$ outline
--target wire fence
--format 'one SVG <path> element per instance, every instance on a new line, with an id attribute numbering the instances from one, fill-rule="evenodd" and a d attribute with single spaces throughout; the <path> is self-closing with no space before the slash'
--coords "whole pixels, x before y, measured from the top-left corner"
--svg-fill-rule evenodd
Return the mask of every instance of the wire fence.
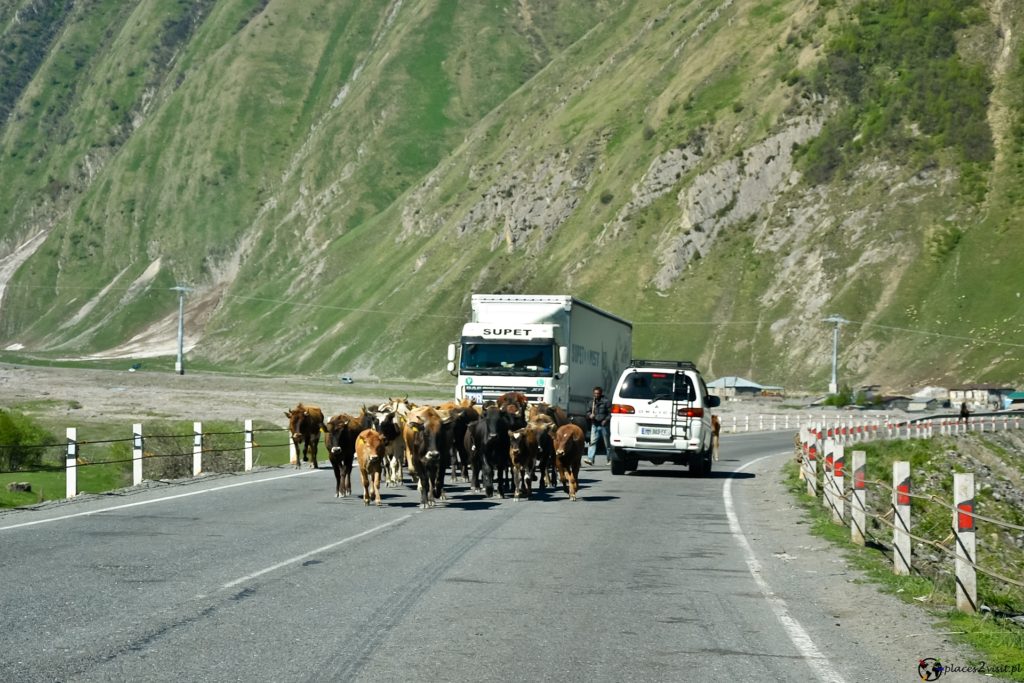
<path id="1" fill-rule="evenodd" d="M 866 476 L 868 465 L 866 451 L 852 450 L 852 482 L 846 483 L 847 446 L 856 443 L 850 434 L 818 426 L 802 429 L 796 441 L 801 478 L 805 480 L 808 494 L 816 496 L 835 522 L 850 525 L 852 541 L 863 545 L 869 540 L 878 547 L 889 548 L 892 553 L 894 574 L 909 574 L 912 570 L 939 580 L 951 580 L 958 608 L 966 612 L 979 611 L 976 573 L 1002 584 L 995 592 L 1003 591 L 1015 605 L 1024 605 L 1024 582 L 1018 569 L 1024 564 L 1024 549 L 1018 548 L 1011 532 L 1024 532 L 1024 524 L 977 512 L 977 505 L 991 502 L 976 500 L 974 473 L 949 473 L 953 483 L 949 493 L 937 494 L 933 491 L 913 492 L 909 461 L 893 461 L 893 482 Z M 986 525 L 985 534 L 979 534 L 975 528 L 979 521 Z M 874 531 L 887 528 L 892 534 L 888 539 Z M 1016 514 L 1012 505 L 1001 510 L 1012 516 Z M 925 552 L 926 548 L 934 552 L 930 558 Z M 869 496 L 870 489 L 882 494 Z M 948 481 L 943 477 L 943 489 Z"/>
<path id="2" fill-rule="evenodd" d="M 204 432 L 200 423 L 194 423 L 192 432 L 175 431 L 176 428 L 158 427 L 157 433 L 143 435 L 142 424 L 134 424 L 132 435 L 120 438 L 77 439 L 77 429 L 69 428 L 65 442 L 0 444 L 0 482 L 6 482 L 9 492 L 31 497 L 34 491 L 37 500 L 53 498 L 55 485 L 47 477 L 59 476 L 64 479 L 64 497 L 72 497 L 80 493 L 79 480 L 85 482 L 85 491 L 98 492 L 128 485 L 137 485 L 144 480 L 156 481 L 182 479 L 203 474 L 242 472 L 262 464 L 273 465 L 283 464 L 295 459 L 287 428 L 263 426 L 254 427 L 248 419 L 242 429 L 219 427 Z M 47 496 L 41 495 L 45 480 Z M 13 504 L 25 504 L 22 498 Z"/>

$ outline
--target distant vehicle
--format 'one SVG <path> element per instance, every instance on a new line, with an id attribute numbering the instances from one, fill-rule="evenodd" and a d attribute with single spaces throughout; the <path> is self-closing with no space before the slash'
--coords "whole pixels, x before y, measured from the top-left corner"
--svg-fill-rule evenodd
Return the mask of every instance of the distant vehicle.
<path id="1" fill-rule="evenodd" d="M 340 375 L 339 379 L 340 379 L 341 383 L 346 384 L 352 384 L 354 383 L 354 379 L 349 375 Z"/>

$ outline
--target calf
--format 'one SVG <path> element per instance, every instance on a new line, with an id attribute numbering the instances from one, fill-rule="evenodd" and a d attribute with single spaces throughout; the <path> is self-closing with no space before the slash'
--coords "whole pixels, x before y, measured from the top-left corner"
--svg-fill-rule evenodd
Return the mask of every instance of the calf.
<path id="1" fill-rule="evenodd" d="M 528 426 L 518 430 L 509 432 L 510 444 L 509 456 L 511 467 L 513 492 L 515 501 L 519 501 L 523 497 L 529 498 L 531 491 L 531 477 L 537 457 L 537 442 Z"/>
<path id="2" fill-rule="evenodd" d="M 558 428 L 554 437 L 555 462 L 562 483 L 567 486 L 570 499 L 575 502 L 578 489 L 578 476 L 585 442 L 583 430 L 577 424 L 568 424 Z"/>
<path id="3" fill-rule="evenodd" d="M 365 505 L 369 505 L 371 494 L 375 497 L 375 505 L 381 506 L 380 484 L 381 480 L 381 471 L 384 452 L 383 439 L 378 431 L 371 429 L 365 429 L 358 436 L 355 443 L 355 453 L 359 466 L 361 479 L 364 491 L 363 499 Z"/>
<path id="4" fill-rule="evenodd" d="M 318 406 L 306 405 L 300 402 L 294 409 L 284 412 L 289 421 L 289 433 L 296 450 L 296 467 L 301 468 L 301 462 L 297 459 L 301 442 L 302 445 L 302 461 L 311 460 L 311 468 L 318 469 L 317 455 L 320 433 L 324 428 L 324 418 L 322 410 Z"/>

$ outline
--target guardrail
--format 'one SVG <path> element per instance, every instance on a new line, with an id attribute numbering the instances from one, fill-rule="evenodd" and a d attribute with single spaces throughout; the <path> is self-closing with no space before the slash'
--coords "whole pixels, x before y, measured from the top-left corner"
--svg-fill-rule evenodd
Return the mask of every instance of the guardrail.
<path id="1" fill-rule="evenodd" d="M 937 495 L 913 493 L 911 489 L 911 467 L 908 461 L 893 462 L 892 482 L 866 479 L 867 456 L 864 450 L 852 450 L 852 483 L 846 484 L 846 446 L 886 435 L 890 438 L 928 437 L 936 434 L 952 435 L 985 430 L 987 426 L 1020 429 L 1020 419 L 993 422 L 984 417 L 974 422 L 931 418 L 912 424 L 890 425 L 883 430 L 877 425 L 810 426 L 801 429 L 798 436 L 801 479 L 806 480 L 807 494 L 820 498 L 822 505 L 831 512 L 833 523 L 850 525 L 851 541 L 859 545 L 866 545 L 866 520 L 870 518 L 892 529 L 893 572 L 898 575 L 910 575 L 913 559 L 911 540 L 926 544 L 953 560 L 955 576 L 957 609 L 970 613 L 977 612 L 977 571 L 1010 585 L 1024 589 L 1024 583 L 977 564 L 976 520 L 1005 529 L 1024 531 L 1024 526 L 979 515 L 976 510 L 974 473 L 953 473 L 952 497 L 945 499 Z M 912 523 L 912 500 L 925 501 L 948 508 L 951 512 L 951 521 L 946 538 L 937 541 L 916 533 Z M 888 513 L 883 514 L 869 513 L 868 486 L 885 490 L 890 500 Z"/>
<path id="2" fill-rule="evenodd" d="M 272 444 L 258 444 L 255 437 L 259 433 L 288 433 L 286 428 L 268 428 L 254 429 L 252 420 L 245 420 L 242 431 L 203 432 L 202 422 L 194 422 L 192 434 L 159 434 L 144 436 L 142 423 L 133 424 L 131 437 L 103 440 L 79 441 L 77 427 L 66 428 L 66 442 L 60 443 L 18 446 L 23 450 L 47 450 L 60 449 L 64 452 L 65 498 L 72 498 L 79 494 L 78 479 L 78 468 L 108 465 L 131 465 L 133 487 L 144 481 L 144 463 L 164 459 L 191 459 L 189 471 L 193 477 L 204 473 L 204 467 L 212 469 L 217 461 L 231 455 L 241 455 L 241 463 L 236 459 L 230 469 L 235 472 L 239 466 L 246 472 L 252 470 L 258 449 L 267 447 L 278 448 L 289 447 L 289 462 L 297 463 L 297 453 L 291 438 Z M 131 444 L 131 457 L 100 460 L 87 460 L 82 453 L 82 447 L 108 446 L 119 443 Z M 176 442 L 191 440 L 191 448 L 185 451 L 155 452 L 147 448 L 147 440 Z M 52 468 L 18 468 L 1 474 L 27 474 L 52 471 Z M 238 445 L 224 445 L 224 438 L 215 439 L 211 437 L 227 437 L 240 436 Z M 0 449 L 14 447 L 0 445 Z"/>

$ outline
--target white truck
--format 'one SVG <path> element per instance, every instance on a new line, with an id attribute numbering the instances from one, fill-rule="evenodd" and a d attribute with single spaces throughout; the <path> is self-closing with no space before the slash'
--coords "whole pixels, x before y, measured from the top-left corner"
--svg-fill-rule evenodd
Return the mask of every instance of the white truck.
<path id="1" fill-rule="evenodd" d="M 586 415 L 594 386 L 601 386 L 608 394 L 632 356 L 632 323 L 568 295 L 526 295 L 474 294 L 471 298 L 471 320 L 464 325 L 459 343 L 448 346 L 448 371 L 457 377 L 455 399 L 471 398 L 478 402 L 493 400 L 502 394 L 513 391 L 525 394 L 531 402 L 544 402 L 564 409 L 572 416 Z"/>

